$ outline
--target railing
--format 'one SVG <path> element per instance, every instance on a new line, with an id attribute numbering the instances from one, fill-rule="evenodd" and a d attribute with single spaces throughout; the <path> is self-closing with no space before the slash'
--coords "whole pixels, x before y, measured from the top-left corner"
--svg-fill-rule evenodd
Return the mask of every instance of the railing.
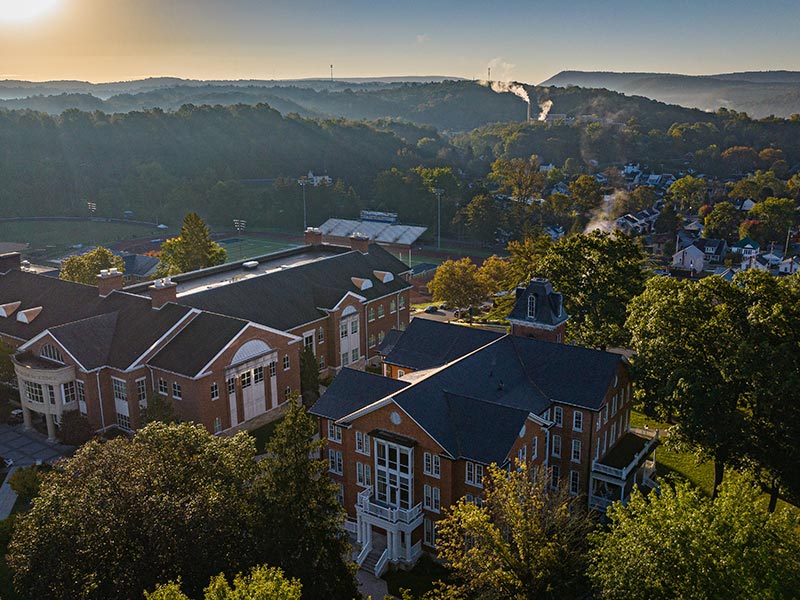
<path id="1" fill-rule="evenodd" d="M 372 549 L 371 543 L 365 543 L 356 558 L 356 562 L 360 568 L 368 556 Z"/>
<path id="2" fill-rule="evenodd" d="M 606 498 L 599 497 L 592 494 L 589 497 L 589 506 L 592 508 L 605 509 L 612 504 L 614 500 Z"/>
<path id="3" fill-rule="evenodd" d="M 358 494 L 357 507 L 368 514 L 374 516 L 391 523 L 401 523 L 410 524 L 420 517 L 422 513 L 422 504 L 420 503 L 409 509 L 405 509 L 393 507 L 385 506 L 372 500 L 372 488 L 368 488 Z"/>
<path id="4" fill-rule="evenodd" d="M 659 438 L 659 433 L 657 430 L 655 435 L 645 443 L 644 447 L 634 457 L 630 463 L 623 469 L 614 468 L 595 461 L 592 464 L 592 470 L 598 473 L 606 474 L 623 481 L 627 480 L 628 475 L 636 468 L 642 457 L 649 454 L 652 447 Z"/>
<path id="5" fill-rule="evenodd" d="M 387 567 L 389 560 L 389 550 L 387 547 L 383 552 L 375 565 L 374 574 L 377 577 L 381 577 Z"/>
<path id="6" fill-rule="evenodd" d="M 407 562 L 412 563 L 416 561 L 420 557 L 422 553 L 422 540 L 420 540 L 411 547 L 409 556 L 407 556 Z"/>

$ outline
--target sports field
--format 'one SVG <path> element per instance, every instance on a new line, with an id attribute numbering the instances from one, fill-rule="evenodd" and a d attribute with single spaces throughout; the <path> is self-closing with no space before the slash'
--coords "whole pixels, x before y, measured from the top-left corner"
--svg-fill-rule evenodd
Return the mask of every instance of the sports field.
<path id="1" fill-rule="evenodd" d="M 294 245 L 285 241 L 274 239 L 267 239 L 251 237 L 234 237 L 217 240 L 228 252 L 227 260 L 232 261 L 259 256 L 289 248 Z"/>

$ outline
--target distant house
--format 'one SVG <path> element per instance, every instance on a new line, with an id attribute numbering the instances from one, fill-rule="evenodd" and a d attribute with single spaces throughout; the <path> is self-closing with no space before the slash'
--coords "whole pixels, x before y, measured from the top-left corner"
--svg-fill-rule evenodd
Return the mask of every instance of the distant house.
<path id="1" fill-rule="evenodd" d="M 725 256 L 728 248 L 725 240 L 700 238 L 693 242 L 693 245 L 704 252 L 706 262 L 713 263 L 721 263 Z"/>
<path id="2" fill-rule="evenodd" d="M 552 225 L 554 226 L 549 226 L 545 228 L 545 232 L 553 241 L 557 241 L 565 235 L 565 232 L 563 226 L 557 225 Z"/>
<path id="3" fill-rule="evenodd" d="M 639 218 L 635 215 L 628 213 L 617 219 L 616 222 L 617 227 L 622 231 L 630 235 L 641 234 L 649 231 L 650 227 L 647 221 Z"/>
<path id="4" fill-rule="evenodd" d="M 731 251 L 736 254 L 740 254 L 744 260 L 754 256 L 758 255 L 761 246 L 755 241 L 748 237 L 745 237 L 731 246 Z"/>
<path id="5" fill-rule="evenodd" d="M 730 201 L 736 209 L 743 212 L 748 212 L 755 206 L 755 202 L 751 199 L 737 199 Z"/>
<path id="6" fill-rule="evenodd" d="M 776 268 L 780 265 L 783 260 L 783 253 L 775 250 L 770 250 L 772 251 L 766 252 L 762 255 L 764 259 L 768 262 L 771 268 Z"/>
<path id="7" fill-rule="evenodd" d="M 800 259 L 797 257 L 792 257 L 784 259 L 780 264 L 779 267 L 779 273 L 784 274 L 792 274 L 797 273 L 800 268 Z"/>
<path id="8" fill-rule="evenodd" d="M 744 271 L 750 269 L 755 269 L 764 271 L 768 271 L 772 268 L 769 262 L 763 255 L 752 255 L 743 260 L 741 264 L 741 270 Z"/>
<path id="9" fill-rule="evenodd" d="M 595 180 L 601 185 L 606 185 L 608 182 L 608 178 L 605 174 L 601 173 L 598 173 L 594 175 Z"/>
<path id="10" fill-rule="evenodd" d="M 552 193 L 558 193 L 566 195 L 569 195 L 569 189 L 567 184 L 563 182 L 559 182 L 552 188 Z"/>
<path id="11" fill-rule="evenodd" d="M 713 274 L 721 276 L 724 279 L 731 283 L 736 273 L 738 273 L 738 269 L 727 267 L 720 266 L 716 268 Z"/>
<path id="12" fill-rule="evenodd" d="M 672 258 L 672 266 L 690 270 L 698 273 L 704 270 L 705 264 L 705 253 L 694 245 L 690 245 L 674 254 Z"/>
<path id="13" fill-rule="evenodd" d="M 308 171 L 307 180 L 315 187 L 325 184 L 326 185 L 330 185 L 334 182 L 331 177 L 327 175 L 315 175 L 312 171 Z"/>

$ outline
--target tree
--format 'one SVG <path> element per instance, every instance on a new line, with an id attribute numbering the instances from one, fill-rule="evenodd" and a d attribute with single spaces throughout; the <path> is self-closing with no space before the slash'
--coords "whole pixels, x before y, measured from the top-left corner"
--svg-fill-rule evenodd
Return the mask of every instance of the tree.
<path id="1" fill-rule="evenodd" d="M 117 268 L 120 272 L 124 271 L 124 263 L 121 257 L 115 255 L 104 247 L 98 247 L 86 253 L 68 257 L 63 262 L 59 275 L 60 279 L 91 285 L 97 285 L 97 277 L 103 269 Z"/>
<path id="2" fill-rule="evenodd" d="M 661 486 L 660 494 L 652 493 L 645 497 L 639 490 L 633 492 L 627 504 L 615 503 L 606 511 L 611 524 L 607 531 L 599 530 L 591 535 L 591 564 L 588 571 L 590 578 L 608 600 L 632 600 L 642 598 L 657 600 L 721 600 L 730 598 L 781 599 L 795 598 L 800 585 L 800 531 L 797 517 L 788 511 L 775 514 L 766 513 L 760 503 L 760 490 L 748 479 L 730 472 L 721 487 L 719 496 L 713 503 L 688 482 Z"/>
<path id="3" fill-rule="evenodd" d="M 13 361 L 10 358 L 18 351 L 4 340 L 0 340 L 0 382 L 7 383 L 14 381 L 16 374 Z"/>
<path id="4" fill-rule="evenodd" d="M 460 212 L 458 217 L 463 219 L 466 228 L 476 240 L 486 243 L 493 243 L 496 238 L 497 230 L 500 225 L 501 220 L 501 216 L 500 212 L 496 206 L 493 198 L 485 194 L 481 194 L 473 198 Z"/>
<path id="5" fill-rule="evenodd" d="M 752 171 L 758 163 L 759 159 L 758 155 L 753 148 L 745 146 L 733 146 L 722 152 L 721 157 L 728 167 L 737 173 Z"/>
<path id="6" fill-rule="evenodd" d="M 300 600 L 302 592 L 302 584 L 296 579 L 287 580 L 281 569 L 264 566 L 259 566 L 253 568 L 247 576 L 240 573 L 236 575 L 231 586 L 223 573 L 212 578 L 208 586 L 204 591 L 204 600 Z M 191 600 L 180 589 L 180 584 L 173 582 L 168 584 L 157 586 L 155 590 L 149 593 L 145 592 L 145 600 Z"/>
<path id="7" fill-rule="evenodd" d="M 91 439 L 95 433 L 87 418 L 77 410 L 63 412 L 63 414 L 58 429 L 58 436 L 61 442 L 67 445 L 75 446 L 79 446 Z"/>
<path id="8" fill-rule="evenodd" d="M 652 208 L 658 200 L 658 195 L 652 187 L 648 186 L 639 186 L 630 193 L 630 207 L 628 212 L 637 212 L 646 209 Z"/>
<path id="9" fill-rule="evenodd" d="M 732 188 L 728 194 L 730 198 L 737 199 L 751 199 L 755 201 L 760 201 L 773 196 L 781 196 L 785 194 L 786 190 L 786 184 L 775 176 L 774 172 L 770 171 L 762 171 L 758 170 L 754 175 L 739 180 Z"/>
<path id="10" fill-rule="evenodd" d="M 730 243 L 735 240 L 738 230 L 740 219 L 739 213 L 730 202 L 720 201 L 715 204 L 712 210 L 704 220 L 705 237 L 725 240 Z"/>
<path id="11" fill-rule="evenodd" d="M 140 410 L 140 417 L 143 425 L 154 422 L 168 423 L 175 423 L 177 420 L 171 399 L 166 395 L 154 393 L 148 398 L 146 406 Z"/>
<path id="12" fill-rule="evenodd" d="M 319 388 L 320 384 L 319 377 L 319 366 L 311 346 L 306 346 L 300 356 L 301 382 L 301 394 L 304 404 L 309 407 L 319 398 Z"/>
<path id="13" fill-rule="evenodd" d="M 663 207 L 655 224 L 656 233 L 675 233 L 681 221 L 675 210 L 674 206 L 672 202 L 667 202 L 664 207 Z"/>
<path id="14" fill-rule="evenodd" d="M 487 293 L 494 294 L 508 289 L 509 269 L 509 261 L 496 255 L 486 258 L 479 269 L 478 276 L 484 284 Z"/>
<path id="15" fill-rule="evenodd" d="M 791 199 L 770 197 L 754 206 L 748 214 L 748 218 L 759 221 L 760 227 L 754 239 L 765 247 L 771 242 L 776 242 L 780 249 L 789 229 L 796 223 L 796 213 L 795 204 Z"/>
<path id="16" fill-rule="evenodd" d="M 585 213 L 593 209 L 597 208 L 602 200 L 602 195 L 600 186 L 594 177 L 587 175 L 579 175 L 576 179 L 569 184 L 568 188 L 576 210 L 581 213 Z"/>
<path id="17" fill-rule="evenodd" d="M 541 260 L 552 245 L 552 239 L 548 236 L 544 234 L 532 237 L 527 237 L 519 241 L 508 242 L 507 250 L 509 254 L 509 263 L 507 289 L 512 289 L 521 284 L 526 284 L 539 273 Z"/>
<path id="18" fill-rule="evenodd" d="M 523 201 L 540 197 L 544 187 L 545 176 L 540 170 L 540 164 L 537 156 L 533 155 L 527 160 L 516 158 L 511 160 L 499 158 L 492 164 L 489 178 L 498 183 L 501 192 L 510 194 L 519 201 Z"/>
<path id="19" fill-rule="evenodd" d="M 435 302 L 443 302 L 454 308 L 464 308 L 479 303 L 486 297 L 487 293 L 484 283 L 480 277 L 476 265 L 468 258 L 463 258 L 459 260 L 447 260 L 438 267 L 432 281 L 428 284 L 428 288 L 431 292 Z"/>
<path id="20" fill-rule="evenodd" d="M 281 567 L 288 576 L 297 578 L 303 583 L 303 599 L 358 598 L 355 576 L 355 564 L 349 561 L 350 545 L 342 530 L 344 523 L 344 512 L 337 499 L 337 487 L 327 475 L 328 461 L 314 458 L 325 445 L 325 441 L 314 437 L 318 432 L 318 421 L 295 401 L 291 401 L 288 413 L 276 429 L 266 448 L 266 458 L 259 463 L 262 470 L 255 492 L 262 501 L 258 507 L 259 512 L 266 515 L 254 532 L 258 547 L 264 551 L 264 562 Z"/>
<path id="21" fill-rule="evenodd" d="M 190 213 L 185 216 L 181 232 L 179 237 L 169 239 L 162 244 L 160 257 L 161 263 L 159 270 L 162 275 L 174 275 L 221 264 L 225 262 L 227 254 L 225 249 L 211 240 L 210 232 L 207 226 L 197 213 Z"/>
<path id="22" fill-rule="evenodd" d="M 38 495 L 42 484 L 44 474 L 49 470 L 49 467 L 32 465 L 28 467 L 15 470 L 9 477 L 9 485 L 23 503 L 28 505 Z"/>
<path id="23" fill-rule="evenodd" d="M 626 307 L 630 300 L 642 291 L 645 278 L 644 255 L 641 246 L 630 237 L 619 233 L 609 234 L 597 231 L 588 234 L 581 234 L 568 238 L 562 238 L 551 247 L 539 263 L 537 275 L 549 278 L 557 291 L 563 294 L 565 309 L 570 316 L 567 326 L 567 334 L 570 339 L 580 344 L 604 349 L 608 346 L 625 344 L 629 338 L 625 328 Z"/>
<path id="24" fill-rule="evenodd" d="M 453 574 L 454 583 L 441 584 L 436 597 L 470 598 L 477 600 L 501 598 L 513 600 L 576 597 L 578 592 L 585 591 L 584 571 L 587 560 L 587 534 L 594 527 L 584 508 L 585 500 L 569 493 L 565 486 L 551 491 L 549 473 L 546 469 L 530 470 L 523 464 L 509 471 L 490 464 L 485 480 L 486 494 L 481 507 L 463 498 L 449 509 L 445 517 L 437 523 L 437 545 L 439 554 Z"/>
<path id="25" fill-rule="evenodd" d="M 696 178 L 690 175 L 686 175 L 672 183 L 667 191 L 670 197 L 677 201 L 682 210 L 694 213 L 706 200 L 707 183 L 705 179 L 700 178 Z"/>
<path id="26" fill-rule="evenodd" d="M 43 481 L 38 498 L 29 512 L 19 517 L 8 555 L 17 591 L 34 598 L 140 598 L 144 589 L 153 589 L 158 582 L 181 579 L 194 596 L 214 573 L 239 571 L 258 556 L 248 534 L 258 513 L 253 511 L 252 486 L 257 468 L 253 438 L 245 433 L 232 437 L 212 436 L 200 425 L 169 425 L 153 423 L 135 433 L 134 438 L 119 437 L 107 442 L 92 441 L 80 447 L 72 458 L 66 459 Z"/>
<path id="27" fill-rule="evenodd" d="M 797 173 L 791 177 L 787 183 L 787 191 L 788 195 L 796 201 L 800 201 L 800 173 Z"/>

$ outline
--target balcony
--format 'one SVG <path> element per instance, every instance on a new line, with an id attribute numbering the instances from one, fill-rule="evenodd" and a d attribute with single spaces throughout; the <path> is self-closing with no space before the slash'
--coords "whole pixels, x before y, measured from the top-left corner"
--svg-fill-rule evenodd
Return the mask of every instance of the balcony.
<path id="1" fill-rule="evenodd" d="M 631 474 L 636 471 L 643 462 L 648 463 L 647 457 L 659 442 L 659 432 L 656 430 L 651 438 L 632 432 L 626 433 L 601 461 L 592 461 L 592 472 L 608 476 L 621 482 L 626 482 Z M 650 472 L 654 469 L 653 465 Z"/>
<path id="2" fill-rule="evenodd" d="M 359 493 L 356 508 L 362 517 L 371 517 L 382 522 L 381 526 L 394 525 L 393 529 L 401 529 L 410 531 L 422 524 L 422 504 L 419 503 L 409 509 L 405 509 L 389 506 L 373 498 L 373 488 L 370 487 Z"/>

